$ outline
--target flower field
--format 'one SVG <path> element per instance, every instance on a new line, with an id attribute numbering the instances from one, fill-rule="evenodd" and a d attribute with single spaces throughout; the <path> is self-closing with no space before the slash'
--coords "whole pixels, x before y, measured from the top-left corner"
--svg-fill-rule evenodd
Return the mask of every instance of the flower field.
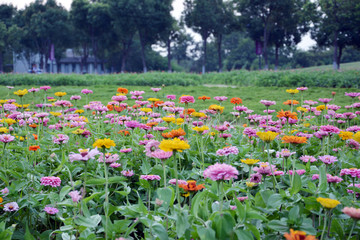
<path id="1" fill-rule="evenodd" d="M 56 91 L 50 86 L 41 86 L 24 89 L 9 87 L 2 89 L 0 125 L 0 212 L 0 239 L 171 239 L 294 239 L 357 239 L 359 234 L 360 205 L 358 201 L 360 194 L 360 92 L 331 93 L 315 92 L 310 88 L 284 89 L 279 97 L 269 92 L 268 97 L 249 104 L 241 94 L 233 96 L 234 92 L 226 96 L 208 95 L 210 90 L 197 95 L 179 95 L 175 89 L 173 93 L 168 89 L 154 88 L 131 90 L 123 87 L 114 88 L 107 98 L 95 99 L 96 94 L 101 94 L 102 88 Z M 311 100 L 308 93 L 312 91 Z"/>

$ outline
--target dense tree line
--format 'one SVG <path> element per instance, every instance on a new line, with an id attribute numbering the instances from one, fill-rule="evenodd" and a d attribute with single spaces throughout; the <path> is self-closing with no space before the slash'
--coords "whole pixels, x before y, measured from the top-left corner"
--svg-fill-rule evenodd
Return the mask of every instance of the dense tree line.
<path id="1" fill-rule="evenodd" d="M 54 0 L 37 0 L 19 11 L 11 5 L 0 4 L 0 71 L 6 70 L 11 63 L 13 54 L 30 59 L 35 54 L 40 55 L 40 68 L 44 69 L 50 53 L 49 49 L 54 45 L 56 62 L 58 63 L 67 48 L 72 48 L 80 58 L 82 73 L 87 71 L 89 58 L 93 56 L 95 70 L 99 65 L 114 72 L 159 70 L 204 72 L 209 71 L 219 71 L 245 68 L 246 69 L 270 69 L 302 67 L 332 63 L 335 69 L 340 69 L 340 62 L 360 60 L 360 0 L 284 0 L 280 1 L 266 0 L 185 0 L 182 18 L 178 22 L 171 14 L 173 0 L 74 0 L 69 11 Z M 297 50 L 296 46 L 308 32 L 317 43 L 317 47 L 306 51 Z M 196 42 L 186 29 L 187 26 L 201 36 L 202 42 Z M 154 50 L 154 46 L 159 46 L 163 53 Z M 263 66 L 258 65 L 262 59 Z"/>

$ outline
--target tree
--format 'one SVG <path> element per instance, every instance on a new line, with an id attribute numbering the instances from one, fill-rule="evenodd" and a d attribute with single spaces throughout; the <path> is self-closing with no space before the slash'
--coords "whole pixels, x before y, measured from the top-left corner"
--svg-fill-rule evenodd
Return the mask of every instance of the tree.
<path id="1" fill-rule="evenodd" d="M 314 15 L 316 6 L 308 0 L 283 0 L 288 3 L 282 7 L 287 7 L 281 11 L 276 12 L 274 19 L 275 25 L 270 35 L 270 41 L 275 47 L 275 70 L 277 70 L 279 63 L 279 49 L 285 46 L 288 47 L 297 45 L 301 41 L 301 37 L 310 30 L 310 25 L 313 14 Z"/>
<path id="2" fill-rule="evenodd" d="M 318 0 L 319 11 L 311 35 L 316 41 L 319 46 L 333 46 L 333 69 L 336 70 L 340 69 L 340 63 L 343 50 L 346 46 L 352 45 L 356 45 L 358 37 L 358 32 L 356 30 L 360 24 L 359 14 L 360 16 L 360 5 L 351 0 Z"/>
<path id="3" fill-rule="evenodd" d="M 280 1 L 268 0 L 235 0 L 236 2 L 239 13 L 240 22 L 245 26 L 248 32 L 250 37 L 255 41 L 261 41 L 263 44 L 263 55 L 265 63 L 264 69 L 268 71 L 268 47 L 270 34 L 276 26 L 276 18 L 279 14 L 287 12 L 288 2 L 289 0 Z"/>
<path id="4" fill-rule="evenodd" d="M 196 32 L 200 34 L 203 42 L 202 66 L 202 74 L 205 74 L 206 70 L 206 54 L 207 40 L 212 33 L 215 25 L 216 25 L 215 10 L 217 4 L 217 0 L 185 0 L 184 6 L 185 4 L 184 14 L 186 25 L 191 28 Z"/>
<path id="5" fill-rule="evenodd" d="M 218 72 L 221 72 L 223 67 L 222 64 L 222 47 L 223 35 L 231 33 L 237 27 L 235 24 L 235 19 L 234 12 L 230 3 L 231 2 L 225 2 L 222 0 L 218 0 L 216 1 L 215 10 L 215 24 L 213 27 L 213 34 L 216 40 L 217 49 L 218 57 Z"/>
<path id="6" fill-rule="evenodd" d="M 3 4 L 1 5 L 0 6 L 0 72 L 3 72 L 4 54 L 7 52 L 11 52 L 11 53 L 19 48 L 19 45 L 21 36 L 21 32 L 19 28 L 14 24 L 14 17 L 16 13 L 16 9 L 11 5 L 7 5 Z"/>

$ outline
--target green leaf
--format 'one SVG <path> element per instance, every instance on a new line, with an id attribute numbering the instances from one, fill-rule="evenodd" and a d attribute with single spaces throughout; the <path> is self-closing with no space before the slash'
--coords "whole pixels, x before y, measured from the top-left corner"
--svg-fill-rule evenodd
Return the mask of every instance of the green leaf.
<path id="1" fill-rule="evenodd" d="M 293 207 L 289 212 L 288 217 L 289 221 L 293 222 L 291 223 L 296 223 L 297 220 L 299 220 L 299 208 L 297 205 Z"/>
<path id="2" fill-rule="evenodd" d="M 151 227 L 153 232 L 157 238 L 158 237 L 161 240 L 168 240 L 168 235 L 166 230 L 163 225 L 162 225 L 158 223 L 154 223 Z"/>
<path id="3" fill-rule="evenodd" d="M 179 211 L 177 214 L 176 227 L 176 231 L 178 238 L 181 238 L 185 233 L 186 231 L 190 226 L 187 211 Z"/>
<path id="4" fill-rule="evenodd" d="M 282 201 L 282 196 L 279 194 L 274 194 L 270 196 L 267 201 L 267 208 L 272 209 L 279 209 L 280 205 L 281 207 Z"/>
<path id="5" fill-rule="evenodd" d="M 338 219 L 333 219 L 331 223 L 331 230 L 337 234 L 338 235 L 338 239 L 345 239 L 344 236 L 345 233 L 344 232 L 343 226 L 339 223 Z"/>
<path id="6" fill-rule="evenodd" d="M 237 213 L 239 218 L 239 222 L 241 223 L 245 221 L 246 217 L 246 209 L 240 201 L 238 200 L 236 201 L 235 199 L 236 208 L 237 206 L 236 211 Z"/>
<path id="7" fill-rule="evenodd" d="M 270 228 L 281 233 L 283 233 L 288 232 L 289 228 L 287 225 L 287 223 L 279 220 L 273 220 L 271 221 L 266 225 Z"/>
<path id="8" fill-rule="evenodd" d="M 298 175 L 295 171 L 294 176 L 294 178 L 293 185 L 290 191 L 291 194 L 293 195 L 299 192 L 302 186 L 301 178 L 300 175 Z"/>
<path id="9" fill-rule="evenodd" d="M 246 240 L 253 240 L 253 236 L 247 231 L 242 230 L 238 229 L 235 232 L 237 236 L 237 239 Z"/>
<path id="10" fill-rule="evenodd" d="M 261 238 L 260 232 L 259 231 L 257 227 L 252 224 L 246 223 L 245 222 L 245 226 L 253 233 L 257 240 L 260 240 Z"/>
<path id="11" fill-rule="evenodd" d="M 106 181 L 106 179 L 104 178 L 92 178 L 94 179 L 90 179 L 86 181 L 86 185 L 105 185 Z M 108 179 L 108 183 L 110 184 L 115 183 L 119 183 L 124 181 L 125 179 L 125 178 L 120 176 L 116 176 L 114 177 L 109 177 Z"/>
<path id="12" fill-rule="evenodd" d="M 171 188 L 158 188 L 157 191 L 157 195 L 159 199 L 163 201 L 162 207 L 167 210 L 170 207 L 168 206 L 173 206 L 174 201 L 175 197 L 175 193 L 173 189 Z"/>
<path id="13" fill-rule="evenodd" d="M 97 227 L 101 220 L 101 216 L 97 214 L 89 217 L 80 216 L 74 220 L 75 223 L 80 226 L 84 226 L 86 227 L 93 228 Z"/>
<path id="14" fill-rule="evenodd" d="M 327 187 L 327 181 L 326 170 L 326 166 L 324 165 L 322 165 L 319 170 L 320 171 L 319 182 L 319 192 L 321 193 L 326 191 Z"/>
<path id="15" fill-rule="evenodd" d="M 35 238 L 30 232 L 28 225 L 26 225 L 26 231 L 24 236 L 24 240 L 37 240 Z"/>
<path id="16" fill-rule="evenodd" d="M 227 212 L 223 213 L 224 214 L 217 213 L 212 221 L 212 228 L 215 229 L 217 239 L 227 239 L 234 235 L 234 233 L 233 229 L 235 225 L 235 221 L 231 215 Z"/>
<path id="17" fill-rule="evenodd" d="M 71 186 L 64 186 L 61 190 L 59 195 L 60 201 L 63 201 L 64 197 L 70 192 L 71 188 Z"/>
<path id="18" fill-rule="evenodd" d="M 199 236 L 201 240 L 215 240 L 217 239 L 215 235 L 215 231 L 214 230 L 210 228 L 206 228 L 202 226 L 201 226 L 197 228 L 197 231 Z"/>

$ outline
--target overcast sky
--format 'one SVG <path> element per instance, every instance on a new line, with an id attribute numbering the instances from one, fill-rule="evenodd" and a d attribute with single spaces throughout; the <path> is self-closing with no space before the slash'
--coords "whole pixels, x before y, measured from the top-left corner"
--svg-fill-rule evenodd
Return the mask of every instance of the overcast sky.
<path id="1" fill-rule="evenodd" d="M 30 3 L 35 1 L 33 0 L 0 0 L 0 4 L 4 3 L 8 4 L 10 3 L 20 9 L 25 7 L 25 6 L 30 4 Z M 172 13 L 175 18 L 179 19 L 183 10 L 183 1 L 185 0 L 174 0 Z M 311 46 L 315 44 L 315 43 L 310 37 L 308 33 L 307 35 L 303 37 L 302 41 L 298 44 L 298 47 L 305 50 L 309 48 Z M 59 3 L 65 7 L 65 8 L 70 9 L 71 4 L 72 0 L 55 0 Z M 192 33 L 194 37 L 197 41 L 201 40 L 201 39 L 199 35 L 192 32 Z"/>

